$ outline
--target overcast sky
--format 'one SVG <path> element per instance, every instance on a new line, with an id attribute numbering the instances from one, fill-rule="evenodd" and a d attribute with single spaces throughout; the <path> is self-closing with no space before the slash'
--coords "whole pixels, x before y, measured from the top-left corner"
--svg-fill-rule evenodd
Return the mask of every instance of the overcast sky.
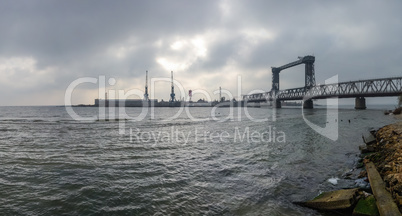
<path id="1" fill-rule="evenodd" d="M 219 0 L 187 1 L 182 0 L 128 1 L 8 1 L 2 0 L 0 6 L 0 105 L 63 105 L 66 88 L 75 80 L 85 77 L 99 78 L 103 76 L 116 79 L 116 84 L 112 86 L 107 84 L 106 89 L 111 89 L 128 91 L 134 89 L 144 90 L 145 70 L 149 71 L 149 78 L 169 78 L 172 70 L 176 79 L 186 90 L 204 90 L 211 94 L 212 100 L 219 97 L 211 93 L 221 87 L 237 95 L 237 80 L 241 78 L 242 94 L 246 94 L 254 89 L 271 90 L 271 66 L 280 66 L 296 60 L 298 56 L 312 55 L 316 56 L 315 69 L 317 84 L 337 74 L 340 81 L 385 77 L 402 76 L 402 0 L 318 1 Z M 304 66 L 298 66 L 281 72 L 280 89 L 300 87 L 304 86 Z M 98 97 L 98 84 L 87 83 L 78 86 L 73 93 L 73 103 L 94 104 L 93 100 Z M 155 87 L 155 98 L 168 100 L 170 92 L 170 83 L 158 81 Z M 396 99 L 390 98 L 391 103 L 396 103 Z M 206 96 L 194 95 L 195 98 Z M 176 92 L 179 98 L 183 96 Z"/>

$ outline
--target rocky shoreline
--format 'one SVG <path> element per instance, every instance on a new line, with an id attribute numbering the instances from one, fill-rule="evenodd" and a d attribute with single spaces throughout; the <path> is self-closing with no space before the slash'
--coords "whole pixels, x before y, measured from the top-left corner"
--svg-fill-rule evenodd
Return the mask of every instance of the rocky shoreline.
<path id="1" fill-rule="evenodd" d="M 399 209 L 402 213 L 402 120 L 400 122 L 393 124 L 388 125 L 381 128 L 375 133 L 375 141 L 367 145 L 367 149 L 372 150 L 372 152 L 365 156 L 363 162 L 365 164 L 373 162 L 382 179 L 384 180 L 386 189 L 391 194 Z"/>

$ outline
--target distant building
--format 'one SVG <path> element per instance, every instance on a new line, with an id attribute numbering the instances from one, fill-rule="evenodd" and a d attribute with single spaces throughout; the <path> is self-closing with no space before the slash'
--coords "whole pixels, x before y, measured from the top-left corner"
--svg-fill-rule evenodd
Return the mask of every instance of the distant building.
<path id="1" fill-rule="evenodd" d="M 95 103 L 94 105 L 98 107 L 100 106 L 111 107 L 109 106 L 120 107 L 137 107 L 148 106 L 153 104 L 157 104 L 159 102 L 155 99 L 151 99 L 147 101 L 145 101 L 141 99 L 110 99 L 106 100 L 102 99 L 95 99 Z"/>

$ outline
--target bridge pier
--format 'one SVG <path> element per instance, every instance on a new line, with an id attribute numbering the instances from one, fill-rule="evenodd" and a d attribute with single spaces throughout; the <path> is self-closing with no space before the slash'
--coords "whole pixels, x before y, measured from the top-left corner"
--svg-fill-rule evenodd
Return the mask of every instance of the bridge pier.
<path id="1" fill-rule="evenodd" d="M 310 99 L 308 100 L 303 101 L 303 109 L 313 109 L 313 101 Z"/>
<path id="2" fill-rule="evenodd" d="M 273 103 L 272 106 L 273 104 L 273 108 L 281 108 L 281 101 L 277 100 L 275 100 L 271 103 Z"/>
<path id="3" fill-rule="evenodd" d="M 366 102 L 364 97 L 356 97 L 355 100 L 355 109 L 366 109 Z"/>

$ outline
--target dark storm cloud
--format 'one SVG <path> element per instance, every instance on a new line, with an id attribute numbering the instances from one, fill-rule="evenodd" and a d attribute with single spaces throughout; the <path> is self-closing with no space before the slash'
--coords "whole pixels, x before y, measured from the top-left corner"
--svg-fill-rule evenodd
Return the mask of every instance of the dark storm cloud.
<path id="1" fill-rule="evenodd" d="M 338 73 L 341 80 L 348 80 L 387 76 L 396 76 L 401 74 L 402 65 L 400 61 L 396 60 L 396 56 L 402 57 L 400 49 L 402 42 L 401 14 L 399 12 L 401 1 L 390 1 L 386 2 L 380 1 L 302 1 L 283 1 L 275 4 L 265 1 L 253 1 L 253 7 L 239 7 L 239 13 L 251 15 L 245 17 L 246 21 L 255 25 L 264 24 L 276 30 L 278 34 L 274 44 L 268 43 L 263 44 L 253 52 L 253 61 L 248 63 L 248 67 L 258 67 L 268 63 L 272 66 L 279 66 L 294 60 L 299 55 L 314 54 L 316 58 L 316 75 L 321 81 Z"/>
<path id="2" fill-rule="evenodd" d="M 165 35 L 189 33 L 201 30 L 213 21 L 216 8 L 211 6 L 211 2 L 207 2 L 169 1 L 156 1 L 148 2 L 142 1 L 120 1 L 116 2 L 106 1 L 27 1 L 23 2 L 9 1 L 4 1 L 0 3 L 2 38 L 0 45 L 2 55 L 33 55 L 48 64 L 73 61 L 77 58 L 81 58 L 101 51 L 109 45 L 124 40 L 132 35 L 140 37 L 143 43 L 149 43 Z M 209 16 L 205 17 L 204 11 L 208 11 Z"/>
<path id="3" fill-rule="evenodd" d="M 316 58 L 316 78 L 319 83 L 338 73 L 340 81 L 376 77 L 400 76 L 402 69 L 402 51 L 401 2 L 396 0 L 392 1 L 269 1 L 262 0 L 244 1 L 192 1 L 176 0 L 164 1 L 0 1 L 0 82 L 2 91 L 14 89 L 14 93 L 8 94 L 10 98 L 17 98 L 22 94 L 28 95 L 32 92 L 41 93 L 62 91 L 75 79 L 86 76 L 95 77 L 102 75 L 124 79 L 143 79 L 145 69 L 149 70 L 152 77 L 169 77 L 169 69 L 158 60 L 164 59 L 166 64 L 175 63 L 184 65 L 179 74 L 183 77 L 193 77 L 220 73 L 215 80 L 201 80 L 212 86 L 218 86 L 226 80 L 230 70 L 244 77 L 244 89 L 259 88 L 269 90 L 271 81 L 270 66 L 279 66 L 297 60 L 297 56 L 314 54 Z M 283 72 L 281 86 L 297 87 L 301 82 L 303 66 Z M 184 44 L 182 49 L 173 49 L 171 45 L 178 41 Z M 193 44 L 198 37 L 203 44 Z"/>

